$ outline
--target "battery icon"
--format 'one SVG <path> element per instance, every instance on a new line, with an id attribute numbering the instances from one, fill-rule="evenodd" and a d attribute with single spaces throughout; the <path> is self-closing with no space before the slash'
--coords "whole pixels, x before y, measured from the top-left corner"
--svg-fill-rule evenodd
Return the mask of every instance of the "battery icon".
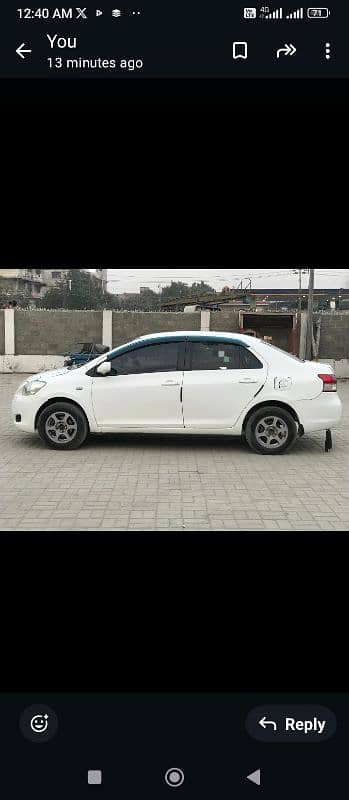
<path id="1" fill-rule="evenodd" d="M 307 11 L 307 17 L 310 19 L 326 19 L 330 16 L 330 12 L 329 8 L 308 8 Z"/>

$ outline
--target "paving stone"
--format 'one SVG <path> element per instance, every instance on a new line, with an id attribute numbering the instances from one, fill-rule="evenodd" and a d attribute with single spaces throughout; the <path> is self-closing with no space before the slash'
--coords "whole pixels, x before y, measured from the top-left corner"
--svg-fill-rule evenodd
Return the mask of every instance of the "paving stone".
<path id="1" fill-rule="evenodd" d="M 91 437 L 82 449 L 64 454 L 47 449 L 37 436 L 24 435 L 14 429 L 10 415 L 10 405 L 14 391 L 25 375 L 0 375 L 0 532 L 26 531 L 95 532 L 114 535 L 120 532 L 188 533 L 201 532 L 233 533 L 255 531 L 289 533 L 293 531 L 320 532 L 349 532 L 349 382 L 340 382 L 338 387 L 344 403 L 343 425 L 334 433 L 334 451 L 326 455 L 324 451 L 324 435 L 316 434 L 300 440 L 290 454 L 274 458 L 262 457 L 249 451 L 241 442 L 220 438 L 123 436 Z"/>

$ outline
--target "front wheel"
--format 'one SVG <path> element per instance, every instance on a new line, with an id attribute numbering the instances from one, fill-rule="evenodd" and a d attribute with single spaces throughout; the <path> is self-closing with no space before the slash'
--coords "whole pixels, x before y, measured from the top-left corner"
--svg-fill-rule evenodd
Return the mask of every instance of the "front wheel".
<path id="1" fill-rule="evenodd" d="M 246 426 L 246 439 L 251 449 L 258 453 L 269 455 L 277 455 L 290 450 L 295 443 L 298 435 L 298 428 L 295 421 L 289 412 L 283 408 L 270 406 L 271 407 L 260 408 L 251 415 Z"/>
<path id="2" fill-rule="evenodd" d="M 62 450 L 70 450 L 79 448 L 85 440 L 88 434 L 88 424 L 84 414 L 80 409 L 72 404 L 63 402 L 56 402 L 42 411 L 39 417 L 38 424 L 38 432 L 42 440 L 51 448 Z"/>

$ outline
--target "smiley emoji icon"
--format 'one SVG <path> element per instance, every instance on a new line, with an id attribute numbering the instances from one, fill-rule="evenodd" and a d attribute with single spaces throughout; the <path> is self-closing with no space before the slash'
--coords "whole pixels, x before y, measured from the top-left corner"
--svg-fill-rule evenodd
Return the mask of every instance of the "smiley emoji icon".
<path id="1" fill-rule="evenodd" d="M 28 707 L 23 711 L 20 717 L 19 724 L 21 732 L 25 739 L 38 745 L 44 744 L 51 741 L 57 734 L 59 723 L 56 712 L 50 706 L 42 704 L 36 704 Z"/>
<path id="2" fill-rule="evenodd" d="M 37 734 L 41 734 L 46 732 L 48 728 L 48 723 L 49 717 L 46 713 L 45 715 L 37 715 L 32 718 L 30 724 L 32 731 Z"/>

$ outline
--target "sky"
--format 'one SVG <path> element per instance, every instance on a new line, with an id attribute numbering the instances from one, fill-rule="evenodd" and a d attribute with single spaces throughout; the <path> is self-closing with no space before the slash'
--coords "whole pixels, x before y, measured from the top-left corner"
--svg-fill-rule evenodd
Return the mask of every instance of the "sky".
<path id="1" fill-rule="evenodd" d="M 138 292 L 141 285 L 147 286 L 155 291 L 159 291 L 161 287 L 169 283 L 173 280 L 181 280 L 187 283 L 203 280 L 218 289 L 222 289 L 225 284 L 236 288 L 242 279 L 245 287 L 248 279 L 252 278 L 252 286 L 256 288 L 296 288 L 298 284 L 298 275 L 293 274 L 292 268 L 252 268 L 246 267 L 238 269 L 234 267 L 228 268 L 212 267 L 208 268 L 176 267 L 172 268 L 160 267 L 135 268 L 134 267 L 108 269 L 109 291 L 118 292 Z M 339 267 L 329 267 L 316 270 L 316 285 L 320 288 L 349 288 L 349 270 Z M 305 288 L 308 284 L 308 279 L 305 274 L 303 278 Z"/>

